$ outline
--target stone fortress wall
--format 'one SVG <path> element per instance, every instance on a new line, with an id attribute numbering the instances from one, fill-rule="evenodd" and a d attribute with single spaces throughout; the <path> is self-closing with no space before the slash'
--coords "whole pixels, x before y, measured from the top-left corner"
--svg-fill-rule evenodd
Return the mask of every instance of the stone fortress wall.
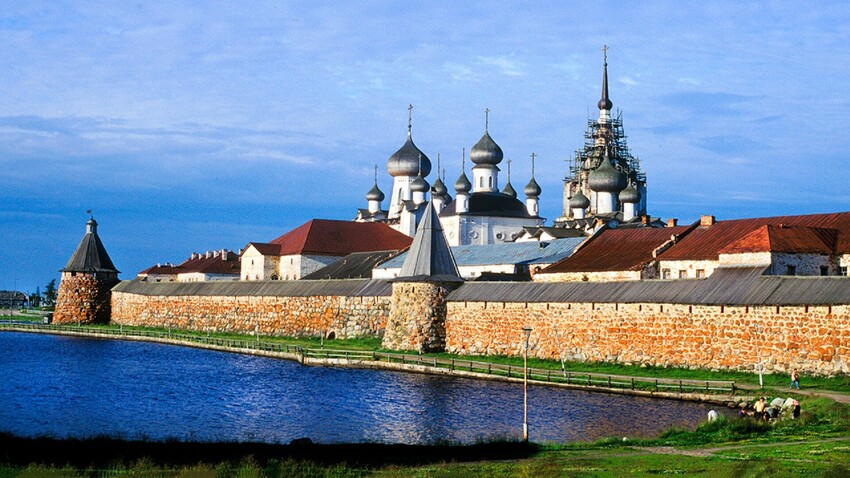
<path id="1" fill-rule="evenodd" d="M 609 284 L 607 289 L 589 283 L 527 285 L 467 283 L 452 293 L 436 284 L 389 284 L 385 281 L 359 281 L 370 285 L 359 291 L 356 287 L 335 285 L 338 281 L 315 281 L 305 290 L 298 289 L 303 281 L 272 281 L 235 284 L 193 283 L 190 290 L 164 290 L 163 286 L 180 287 L 180 284 L 121 284 L 112 291 L 112 322 L 129 325 L 183 328 L 193 330 L 256 333 L 267 335 L 296 336 L 383 337 L 390 315 L 404 310 L 419 316 L 402 323 L 404 330 L 387 331 L 384 347 L 430 351 L 442 341 L 432 333 L 445 331 L 444 346 L 448 352 L 473 355 L 518 355 L 523 353 L 522 327 L 532 327 L 530 355 L 540 358 L 614 362 L 618 363 L 754 371 L 759 352 L 767 372 L 783 373 L 797 367 L 802 373 L 826 375 L 850 372 L 850 305 L 720 305 L 665 301 L 650 302 L 561 299 L 549 299 L 539 294 L 570 292 L 583 296 L 594 291 L 601 296 L 624 287 L 620 284 Z M 767 283 L 780 296 L 788 296 L 780 288 L 789 281 L 781 279 Z M 678 294 L 696 285 L 711 286 L 710 282 L 680 282 Z M 676 286 L 650 281 L 649 286 L 668 290 Z M 241 287 L 277 287 L 273 290 L 237 290 Z M 488 300 L 463 297 L 485 294 Z M 844 287 L 833 278 L 827 282 Z M 504 291 L 515 290 L 513 298 Z M 753 283 L 764 287 L 764 280 Z M 634 287 L 648 286 L 641 282 Z"/>
<path id="2" fill-rule="evenodd" d="M 330 293 L 322 295 L 320 286 L 313 290 L 279 291 L 263 292 L 261 288 L 269 283 L 254 282 L 246 284 L 258 286 L 241 291 L 218 286 L 214 283 L 194 283 L 195 288 L 188 290 L 178 284 L 122 284 L 112 290 L 112 323 L 134 326 L 169 327 L 197 331 L 242 333 L 268 335 L 350 338 L 382 336 L 390 309 L 390 296 L 381 290 L 365 295 L 350 287 L 335 291 L 328 287 Z M 275 281 L 271 286 L 287 286 L 286 282 Z"/>
<path id="3" fill-rule="evenodd" d="M 797 367 L 802 373 L 826 375 L 850 372 L 850 306 L 729 306 L 644 303 L 450 302 L 446 322 L 447 351 L 451 353 L 478 355 L 518 355 L 524 352 L 523 326 L 532 327 L 529 355 L 538 358 L 612 362 L 630 364 L 754 371 L 759 352 L 766 372 L 785 372 Z"/>

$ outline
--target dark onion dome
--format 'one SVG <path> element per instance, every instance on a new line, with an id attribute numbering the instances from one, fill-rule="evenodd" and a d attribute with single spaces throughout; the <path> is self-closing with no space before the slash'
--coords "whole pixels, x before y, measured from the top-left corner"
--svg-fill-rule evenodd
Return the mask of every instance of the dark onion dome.
<path id="1" fill-rule="evenodd" d="M 448 191 L 446 187 L 441 178 L 438 178 L 432 186 L 432 196 L 444 197 Z"/>
<path id="2" fill-rule="evenodd" d="M 493 140 L 486 130 L 484 134 L 481 138 L 473 147 L 470 151 L 470 158 L 473 163 L 477 164 L 486 164 L 495 165 L 500 163 L 503 158 L 503 151 Z"/>
<path id="3" fill-rule="evenodd" d="M 374 184 L 373 188 L 366 194 L 367 201 L 376 201 L 380 202 L 384 200 L 385 196 L 383 192 L 379 189 L 377 184 Z"/>
<path id="4" fill-rule="evenodd" d="M 518 197 L 517 196 L 517 192 L 514 189 L 509 181 L 508 181 L 502 191 L 502 194 L 505 194 L 514 198 Z"/>
<path id="5" fill-rule="evenodd" d="M 403 146 L 390 157 L 387 162 L 387 170 L 390 175 L 394 177 L 403 176 L 416 176 L 420 169 L 420 155 L 421 157 L 421 170 L 423 177 L 427 177 L 431 170 L 431 162 L 425 154 L 415 146 L 409 133 L 406 141 Z"/>
<path id="6" fill-rule="evenodd" d="M 587 209 L 590 205 L 590 200 L 579 190 L 569 201 L 569 205 L 571 209 L 579 208 L 580 209 Z"/>
<path id="7" fill-rule="evenodd" d="M 524 190 L 525 195 L 529 197 L 534 198 L 538 197 L 541 193 L 541 189 L 539 185 L 533 177 L 532 177 L 528 183 L 525 187 Z"/>
<path id="8" fill-rule="evenodd" d="M 455 189 L 457 193 L 470 193 L 472 186 L 464 171 L 454 184 Z"/>
<path id="9" fill-rule="evenodd" d="M 429 184 L 422 176 L 420 173 L 410 184 L 410 190 L 413 192 L 428 192 L 430 188 Z"/>
<path id="10" fill-rule="evenodd" d="M 517 217 L 524 218 L 537 217 L 529 215 L 527 208 L 520 200 L 498 192 L 477 192 L 469 195 L 468 208 L 467 212 L 461 213 L 461 215 L 478 216 L 505 217 Z M 455 210 L 457 202 L 456 200 L 449 203 L 440 214 L 441 218 L 458 214 Z"/>
<path id="11" fill-rule="evenodd" d="M 621 203 L 637 203 L 641 200 L 640 192 L 635 188 L 633 183 L 629 183 L 628 187 L 627 187 L 620 192 L 618 198 Z"/>
<path id="12" fill-rule="evenodd" d="M 610 161 L 606 152 L 599 166 L 588 175 L 588 185 L 593 191 L 600 192 L 604 192 L 617 193 L 625 188 L 627 179 L 626 175 L 615 168 Z"/>

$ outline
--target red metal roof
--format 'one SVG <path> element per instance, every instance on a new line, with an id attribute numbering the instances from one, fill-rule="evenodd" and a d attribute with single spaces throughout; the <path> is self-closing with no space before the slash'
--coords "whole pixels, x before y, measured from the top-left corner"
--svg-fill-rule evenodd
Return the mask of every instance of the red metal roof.
<path id="1" fill-rule="evenodd" d="M 383 223 L 366 223 L 336 220 L 324 220 L 314 219 L 275 239 L 269 244 L 277 246 L 277 250 L 272 252 L 273 248 L 256 243 L 252 243 L 262 254 L 291 255 L 319 255 L 344 256 L 353 253 L 392 250 L 401 250 L 410 246 L 412 238 L 395 230 Z"/>
<path id="2" fill-rule="evenodd" d="M 765 225 L 781 226 L 781 225 L 831 229 L 838 230 L 834 250 L 838 254 L 850 253 L 850 212 L 839 213 L 802 215 L 718 221 L 714 225 L 698 227 L 679 242 L 659 256 L 659 260 L 717 260 L 720 252 L 729 246 Z M 810 234 L 807 240 L 802 237 L 792 238 L 790 230 L 787 234 L 780 233 L 784 242 L 802 241 L 799 245 L 808 248 L 817 247 Z"/>
<path id="3" fill-rule="evenodd" d="M 810 253 L 824 254 L 832 254 L 835 249 L 836 240 L 839 233 L 837 229 L 816 228 L 800 226 L 784 226 L 763 225 L 740 239 L 731 243 L 718 252 L 722 254 L 729 254 L 759 252 Z"/>
<path id="4" fill-rule="evenodd" d="M 240 274 L 240 268 L 239 256 L 231 251 L 227 251 L 226 256 L 228 260 L 223 260 L 220 251 L 216 251 L 216 253 L 206 254 L 202 254 L 196 257 L 191 257 L 178 265 L 157 265 L 141 271 L 140 274 L 145 274 L 174 275 L 186 273 L 229 274 Z"/>
<path id="5" fill-rule="evenodd" d="M 599 272 L 640 270 L 645 264 L 653 260 L 652 252 L 676 235 L 680 236 L 686 234 L 693 226 L 679 226 L 677 227 L 622 229 L 615 229 L 605 230 L 592 239 L 571 256 L 548 267 L 539 273 Z"/>

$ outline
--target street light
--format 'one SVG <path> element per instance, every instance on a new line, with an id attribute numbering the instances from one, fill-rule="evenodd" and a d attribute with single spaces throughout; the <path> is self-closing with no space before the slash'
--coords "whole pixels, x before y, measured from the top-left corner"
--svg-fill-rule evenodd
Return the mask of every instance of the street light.
<path id="1" fill-rule="evenodd" d="M 528 442 L 528 387 L 528 360 L 529 340 L 532 329 L 527 326 L 522 329 L 524 333 L 525 337 L 524 360 L 524 379 L 523 386 L 524 390 L 523 417 L 523 441 Z"/>
<path id="2" fill-rule="evenodd" d="M 759 376 L 759 380 L 760 388 L 763 388 L 763 370 L 762 363 L 760 355 L 760 347 L 758 337 L 758 335 L 756 337 L 756 345 L 757 359 L 758 363 L 757 364 Z M 756 334 L 761 334 L 762 330 L 762 325 L 758 324 L 754 326 L 754 330 Z"/>

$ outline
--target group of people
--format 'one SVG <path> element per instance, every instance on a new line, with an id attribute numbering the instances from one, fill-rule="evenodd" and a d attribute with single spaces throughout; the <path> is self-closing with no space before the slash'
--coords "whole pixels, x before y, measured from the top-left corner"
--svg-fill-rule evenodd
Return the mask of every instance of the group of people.
<path id="1" fill-rule="evenodd" d="M 740 417 L 750 416 L 762 420 L 770 420 L 778 417 L 783 408 L 790 408 L 792 419 L 799 419 L 801 408 L 799 402 L 795 399 L 790 399 L 779 403 L 775 400 L 769 406 L 766 397 L 760 397 L 754 404 L 751 411 L 742 406 L 739 412 Z M 800 389 L 799 382 L 799 372 L 795 367 L 790 374 L 790 388 Z"/>

